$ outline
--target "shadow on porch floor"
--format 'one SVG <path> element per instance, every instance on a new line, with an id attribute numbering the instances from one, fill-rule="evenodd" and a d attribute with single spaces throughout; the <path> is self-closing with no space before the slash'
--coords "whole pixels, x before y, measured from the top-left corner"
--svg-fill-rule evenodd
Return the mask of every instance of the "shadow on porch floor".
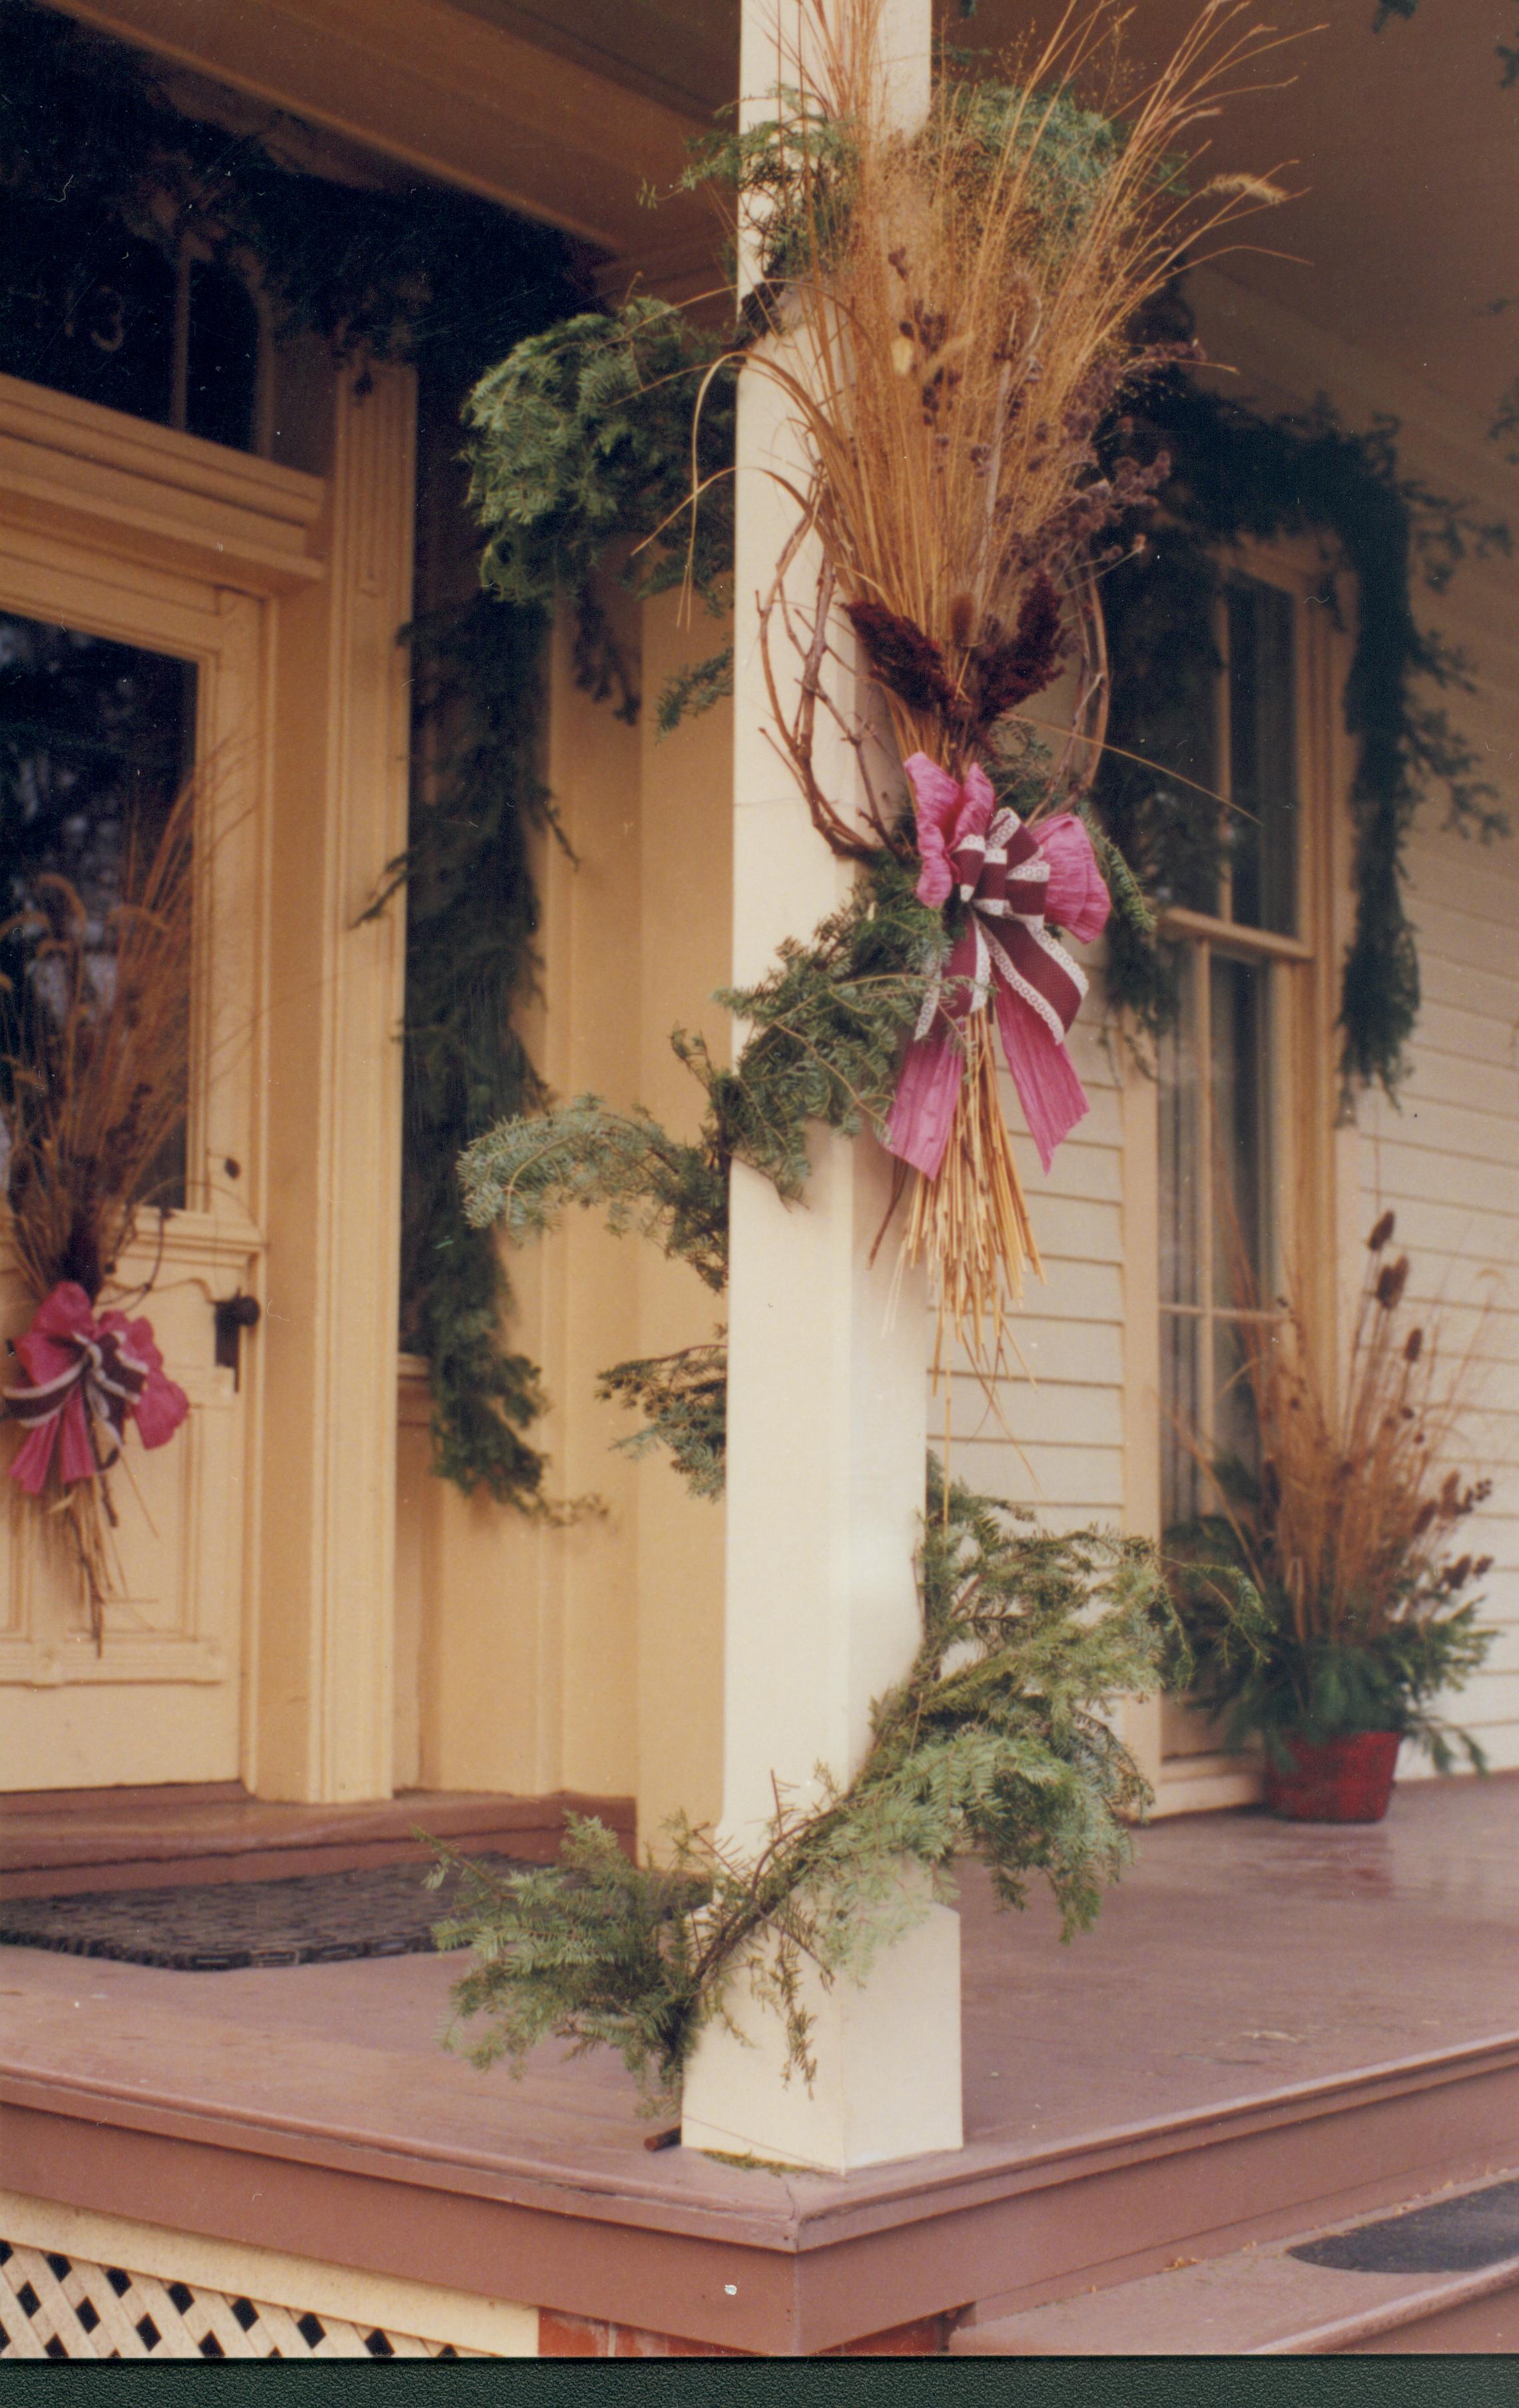
<path id="1" fill-rule="evenodd" d="M 913 2317 L 980 2304 L 1006 2310 L 1329 2220 L 1519 2159 L 1519 2014 L 1513 1979 L 1519 1904 L 1519 1777 L 1404 1785 L 1385 1825 L 1366 1830 L 1281 1826 L 1256 1814 L 1191 1816 L 1139 1834 L 1137 1862 L 1091 1932 L 1063 1948 L 1043 1899 L 1020 1916 L 996 1916 L 979 1873 L 964 1884 L 966 2149 L 841 2179 L 751 2172 L 678 2150 L 649 2155 L 632 2086 L 614 2061 L 540 2049 L 524 2081 L 478 2073 L 436 2045 L 458 1960 L 402 1959 L 194 1975 L 9 1949 L 1 1953 L 3 2178 L 15 2190 L 767 2355 L 815 2351 Z"/>

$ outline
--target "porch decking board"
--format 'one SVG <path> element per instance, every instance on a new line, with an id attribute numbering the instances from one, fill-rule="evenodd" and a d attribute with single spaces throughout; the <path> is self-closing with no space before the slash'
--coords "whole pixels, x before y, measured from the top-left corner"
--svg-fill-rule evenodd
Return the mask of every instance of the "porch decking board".
<path id="1" fill-rule="evenodd" d="M 187 1792 L 115 1790 L 98 1793 L 93 1807 L 86 1792 L 0 1796 L 0 1899 L 228 1881 L 262 1881 L 404 1861 L 424 1861 L 429 1851 L 412 1836 L 418 1828 L 465 1851 L 494 1850 L 543 1863 L 557 1856 L 567 1813 L 598 1816 L 631 1849 L 635 1821 L 633 1799 L 561 1792 L 535 1799 L 489 1793 L 412 1791 L 387 1800 L 313 1806 L 252 1799 L 234 1784 L 214 1784 Z"/>
<path id="2" fill-rule="evenodd" d="M 978 1877 L 965 1887 L 966 2150 L 839 2179 L 750 2172 L 674 2150 L 650 2156 L 631 2086 L 617 2065 L 540 2049 L 524 2081 L 479 2074 L 434 2046 L 456 1966 L 426 1957 L 204 1976 L 6 1950 L 0 2143 L 12 2189 L 762 2355 L 806 2354 L 973 2302 L 999 2313 L 1303 2229 L 1519 2161 L 1519 2020 L 1512 1979 L 1519 1875 L 1519 1780 L 1406 1787 L 1384 1827 L 1356 1832 L 1277 1826 L 1257 1815 L 1188 1817 L 1141 1833 L 1137 1864 L 1091 1933 L 1062 1949 L 1047 1907 L 997 1918 Z"/>

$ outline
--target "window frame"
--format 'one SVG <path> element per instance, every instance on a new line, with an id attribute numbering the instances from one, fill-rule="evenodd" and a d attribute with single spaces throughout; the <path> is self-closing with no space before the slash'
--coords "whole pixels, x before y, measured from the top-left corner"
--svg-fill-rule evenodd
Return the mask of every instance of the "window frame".
<path id="1" fill-rule="evenodd" d="M 1311 1340 L 1330 1373 L 1340 1359 L 1346 1309 L 1337 1268 L 1346 1254 L 1346 1214 L 1354 1222 L 1357 1186 L 1354 1128 L 1340 1126 L 1338 1051 L 1339 972 L 1352 926 L 1350 793 L 1354 753 L 1344 729 L 1342 700 L 1354 634 L 1345 592 L 1329 590 L 1330 563 L 1316 540 L 1305 538 L 1269 545 L 1246 542 L 1219 549 L 1221 583 L 1237 575 L 1276 586 L 1294 597 L 1295 752 L 1298 799 L 1297 936 L 1250 928 L 1184 906 L 1167 906 L 1157 914 L 1159 936 L 1194 946 L 1205 964 L 1211 948 L 1261 962 L 1269 971 L 1273 1077 L 1270 1109 L 1279 1275 L 1286 1261 L 1303 1264 L 1310 1283 L 1304 1301 Z M 1125 1492 L 1128 1527 L 1157 1539 L 1162 1535 L 1163 1430 L 1159 1064 L 1154 1059 L 1129 1064 L 1125 1073 Z M 1156 1794 L 1157 1812 L 1199 1811 L 1255 1801 L 1261 1784 L 1253 1764 L 1204 1743 L 1178 1751 L 1185 1709 L 1154 1698 L 1126 1711 L 1124 1730 Z M 1227 715 L 1219 729 L 1219 751 L 1227 757 Z"/>

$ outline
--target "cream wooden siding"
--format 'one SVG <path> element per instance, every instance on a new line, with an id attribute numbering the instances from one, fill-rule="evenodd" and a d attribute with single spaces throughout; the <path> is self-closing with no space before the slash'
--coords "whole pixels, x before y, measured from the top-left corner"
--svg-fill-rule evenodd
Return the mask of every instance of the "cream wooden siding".
<path id="1" fill-rule="evenodd" d="M 1043 1173 L 1005 1072 L 1004 1097 L 1046 1280 L 1030 1279 L 1012 1330 L 1031 1378 L 1015 1375 L 999 1382 L 995 1412 L 978 1379 L 962 1363 L 953 1379 L 953 1469 L 978 1490 L 1033 1506 L 1052 1527 L 1071 1527 L 1092 1521 L 1119 1525 L 1125 1517 L 1123 1197 L 1122 1097 L 1114 1060 L 1103 1039 L 1100 981 L 1095 978 L 1071 1049 L 1092 1110 L 1060 1149 L 1047 1176 Z M 930 1401 L 930 1437 L 942 1454 L 945 1403 L 942 1394 Z"/>
<path id="2" fill-rule="evenodd" d="M 1412 1257 L 1412 1293 L 1439 1318 L 1453 1354 L 1474 1345 L 1480 1357 L 1469 1467 L 1495 1483 L 1491 1500 L 1463 1527 L 1461 1548 L 1495 1556 L 1494 1570 L 1480 1586 L 1486 1599 L 1483 1616 L 1500 1634 L 1481 1677 L 1448 1710 L 1478 1735 L 1496 1769 L 1519 1767 L 1519 844 L 1480 847 L 1430 824 L 1414 843 L 1410 907 L 1418 930 L 1425 1003 L 1398 1111 L 1379 1096 L 1360 1109 L 1359 1165 L 1364 1221 L 1390 1205 L 1397 1215 L 1397 1240 Z M 1421 1759 L 1403 1766 L 1405 1775 L 1425 1768 Z"/>

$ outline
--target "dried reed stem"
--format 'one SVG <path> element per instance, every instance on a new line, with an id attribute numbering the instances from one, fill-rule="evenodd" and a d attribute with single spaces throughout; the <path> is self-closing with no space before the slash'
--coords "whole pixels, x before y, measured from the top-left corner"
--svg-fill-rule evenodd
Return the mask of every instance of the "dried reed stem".
<path id="1" fill-rule="evenodd" d="M 1465 1484 L 1453 1459 L 1462 1425 L 1470 1412 L 1483 1316 L 1466 1348 L 1454 1357 L 1442 1347 L 1437 1320 L 1412 1315 L 1407 1305 L 1408 1258 L 1382 1259 L 1393 1226 L 1390 1213 L 1373 1233 L 1349 1359 L 1342 1378 L 1334 1378 L 1312 1342 L 1303 1305 L 1292 1293 L 1279 1299 L 1276 1312 L 1264 1306 L 1246 1269 L 1237 1266 L 1244 1380 L 1252 1401 L 1260 1447 L 1259 1502 L 1243 1503 L 1226 1481 L 1212 1482 L 1257 1587 L 1286 1596 L 1297 1641 L 1345 1643 L 1374 1638 L 1416 1598 L 1430 1611 L 1477 1570 L 1467 1560 L 1443 1570 L 1454 1526 L 1485 1498 L 1490 1483 Z M 1188 1443 L 1211 1476 L 1214 1467 L 1194 1435 Z"/>
<path id="2" fill-rule="evenodd" d="M 950 1342 L 958 1343 L 983 1376 L 992 1377 L 1005 1361 L 1009 1341 L 1007 1309 L 1021 1305 L 1025 1266 L 1042 1280 L 1044 1275 L 1002 1108 L 990 1012 L 973 1014 L 965 1028 L 966 1068 L 944 1162 L 933 1181 L 916 1175 L 902 1251 L 908 1266 L 925 1265 L 938 1295 L 933 1375 L 936 1386 L 946 1369 Z"/>
<path id="3" fill-rule="evenodd" d="M 150 859 L 127 854 L 122 896 L 100 939 L 92 941 L 83 903 L 67 881 L 50 874 L 37 879 L 38 904 L 7 924 L 30 936 L 29 994 L 5 997 L 0 1045 L 7 1078 L 11 1235 L 19 1265 L 38 1302 L 62 1280 L 74 1279 L 93 1298 L 130 1240 L 138 1209 L 151 1202 L 155 1167 L 184 1124 L 188 1090 L 195 789 L 190 785 L 179 797 Z"/>

